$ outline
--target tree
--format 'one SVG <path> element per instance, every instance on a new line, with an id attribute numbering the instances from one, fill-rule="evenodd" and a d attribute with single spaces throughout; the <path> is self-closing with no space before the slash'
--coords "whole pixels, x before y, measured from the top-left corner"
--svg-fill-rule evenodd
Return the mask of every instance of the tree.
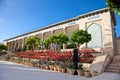
<path id="1" fill-rule="evenodd" d="M 25 42 L 26 47 L 30 50 L 32 50 L 36 49 L 40 47 L 40 40 L 37 36 L 34 36 L 27 38 Z"/>
<path id="2" fill-rule="evenodd" d="M 7 48 L 4 44 L 0 44 L 0 52 L 2 52 L 2 50 L 7 50 Z"/>
<path id="3" fill-rule="evenodd" d="M 51 43 L 55 44 L 57 49 L 60 49 L 62 47 L 60 45 L 64 44 L 62 43 L 66 44 L 67 44 L 67 43 L 69 39 L 65 34 L 61 33 L 56 33 L 58 34 L 52 34 L 54 35 L 50 36 L 45 39 L 44 44 L 46 47 L 46 48 L 50 49 Z"/>
<path id="4" fill-rule="evenodd" d="M 46 49 L 50 49 L 51 43 L 53 43 L 53 39 L 52 38 L 54 37 L 50 36 L 46 38 L 43 42 L 44 45 Z"/>
<path id="5" fill-rule="evenodd" d="M 120 0 L 106 0 L 106 3 L 107 5 L 112 11 L 117 12 L 118 12 L 119 17 L 120 15 Z"/>
<path id="6" fill-rule="evenodd" d="M 74 47 L 74 43 L 73 42 L 69 42 L 67 45 L 67 49 L 73 49 Z"/>
<path id="7" fill-rule="evenodd" d="M 59 49 L 62 47 L 60 45 L 64 43 L 64 45 L 65 43 L 66 45 L 69 40 L 68 36 L 62 33 L 59 33 L 55 34 L 51 37 L 53 37 L 53 42 L 56 44 L 56 48 Z"/>
<path id="8" fill-rule="evenodd" d="M 77 47 L 78 49 L 80 46 L 80 44 L 86 43 L 90 41 L 91 39 L 91 34 L 88 34 L 88 32 L 83 30 L 78 30 L 74 32 L 73 32 L 70 37 L 70 41 L 73 42 L 74 42 L 74 43 Z"/>

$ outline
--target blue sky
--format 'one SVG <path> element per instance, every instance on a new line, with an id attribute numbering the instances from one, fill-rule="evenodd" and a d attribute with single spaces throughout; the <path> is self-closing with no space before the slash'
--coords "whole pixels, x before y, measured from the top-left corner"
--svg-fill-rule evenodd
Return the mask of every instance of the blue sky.
<path id="1" fill-rule="evenodd" d="M 99 9 L 104 8 L 106 7 L 105 0 L 0 0 L 0 42 L 3 42 L 3 40 L 14 37 L 18 35 L 23 34 L 27 32 L 29 32 L 36 29 L 41 28 L 47 25 L 61 21 L 67 19 L 77 16 L 81 14 L 82 14 L 95 10 Z M 117 36 L 119 36 L 120 34 L 120 28 L 119 23 L 116 28 Z M 120 19 L 119 20 L 117 15 L 117 22 L 118 20 L 120 24 Z"/>

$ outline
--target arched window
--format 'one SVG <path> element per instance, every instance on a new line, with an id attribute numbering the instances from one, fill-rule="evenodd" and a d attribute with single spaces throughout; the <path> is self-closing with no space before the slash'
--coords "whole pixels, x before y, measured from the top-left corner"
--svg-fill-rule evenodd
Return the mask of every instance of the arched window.
<path id="1" fill-rule="evenodd" d="M 87 47 L 90 48 L 101 48 L 102 46 L 102 31 L 101 26 L 95 23 L 94 23 L 90 25 L 87 30 L 88 32 L 89 33 L 90 33 L 92 38 L 90 42 L 87 43 Z"/>

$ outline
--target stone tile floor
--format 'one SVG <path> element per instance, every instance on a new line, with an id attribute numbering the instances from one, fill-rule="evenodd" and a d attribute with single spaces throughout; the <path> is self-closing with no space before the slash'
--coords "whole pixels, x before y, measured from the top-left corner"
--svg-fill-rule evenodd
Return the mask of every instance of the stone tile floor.
<path id="1" fill-rule="evenodd" d="M 4 61 L 0 61 L 0 80 L 120 80 L 120 74 L 116 73 L 113 73 L 105 72 L 97 76 L 89 78 L 87 78 L 83 76 L 81 77 L 77 75 L 70 75 L 66 73 L 61 73 L 48 70 L 39 69 L 27 66 L 25 66 L 20 64 Z"/>

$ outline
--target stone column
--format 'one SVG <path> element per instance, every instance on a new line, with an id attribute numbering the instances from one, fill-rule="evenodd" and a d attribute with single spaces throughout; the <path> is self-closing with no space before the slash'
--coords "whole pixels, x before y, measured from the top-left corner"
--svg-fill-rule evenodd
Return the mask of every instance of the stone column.
<path id="1" fill-rule="evenodd" d="M 63 50 L 67 49 L 67 45 L 65 44 L 63 44 Z M 63 28 L 64 34 L 66 34 L 65 30 L 66 28 L 67 27 Z"/>
<path id="2" fill-rule="evenodd" d="M 16 42 L 17 41 L 13 41 L 14 45 L 13 46 L 13 52 L 15 52 Z"/>
<path id="3" fill-rule="evenodd" d="M 22 42 L 21 47 L 22 45 L 22 51 L 24 48 L 24 38 L 22 38 L 21 44 Z"/>
<path id="4" fill-rule="evenodd" d="M 18 45 L 18 40 L 16 40 L 15 52 L 17 51 Z"/>
<path id="5" fill-rule="evenodd" d="M 43 42 L 44 38 L 44 33 L 42 33 L 42 39 L 41 39 Z"/>
<path id="6" fill-rule="evenodd" d="M 11 53 L 11 44 L 13 43 L 9 42 L 9 50 Z"/>
<path id="7" fill-rule="evenodd" d="M 10 52 L 14 52 L 13 51 L 14 42 L 12 40 L 11 44 L 11 48 Z"/>
<path id="8" fill-rule="evenodd" d="M 6 47 L 7 45 L 7 51 L 9 51 L 10 45 L 10 43 L 8 41 Z"/>

